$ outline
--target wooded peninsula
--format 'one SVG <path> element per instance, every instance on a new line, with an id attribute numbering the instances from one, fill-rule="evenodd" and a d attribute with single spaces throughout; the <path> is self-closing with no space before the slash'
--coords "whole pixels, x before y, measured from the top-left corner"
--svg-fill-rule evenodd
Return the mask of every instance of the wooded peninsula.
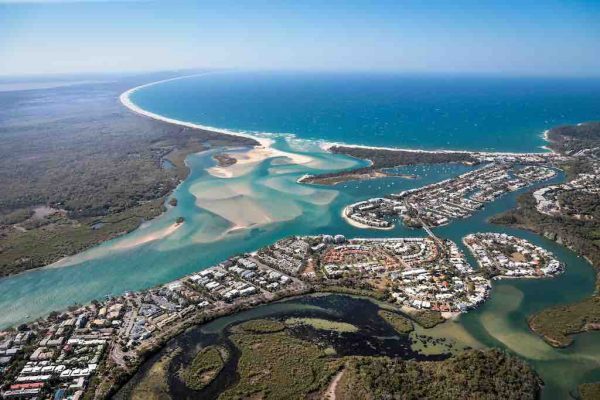
<path id="1" fill-rule="evenodd" d="M 150 81 L 167 78 L 164 73 L 124 78 L 115 81 L 71 86 L 42 90 L 6 92 L 0 94 L 0 133 L 2 140 L 0 153 L 0 277 L 47 265 L 135 229 L 144 221 L 154 218 L 163 212 L 165 198 L 189 173 L 184 161 L 187 155 L 204 150 L 211 146 L 251 146 L 257 143 L 252 139 L 178 126 L 137 115 L 121 105 L 119 95 L 128 88 Z"/>

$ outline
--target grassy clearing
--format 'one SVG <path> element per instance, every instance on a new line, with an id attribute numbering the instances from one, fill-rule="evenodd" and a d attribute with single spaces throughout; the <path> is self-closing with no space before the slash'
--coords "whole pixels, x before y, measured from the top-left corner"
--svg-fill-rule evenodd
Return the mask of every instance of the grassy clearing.
<path id="1" fill-rule="evenodd" d="M 316 329 L 321 330 L 326 330 L 340 332 L 356 332 L 360 329 L 353 325 L 348 323 L 329 320 L 317 318 L 289 318 L 285 320 L 285 324 L 289 326 L 304 325 L 308 325 Z"/>
<path id="2" fill-rule="evenodd" d="M 380 309 L 378 312 L 378 315 L 394 328 L 398 333 L 403 334 L 407 334 L 413 331 L 414 327 L 411 321 L 407 318 L 396 313 Z"/>
<path id="3" fill-rule="evenodd" d="M 224 359 L 223 355 L 226 355 L 226 350 L 216 346 L 209 346 L 199 351 L 192 361 L 190 365 L 180 371 L 180 375 L 186 386 L 191 389 L 196 390 L 200 390 L 202 389 L 212 382 L 222 369 L 226 360 Z"/>
<path id="4" fill-rule="evenodd" d="M 235 333 L 230 337 L 241 352 L 237 371 L 240 377 L 239 381 L 233 387 L 222 393 L 219 399 L 238 399 L 242 398 L 259 399 L 299 399 L 304 398 L 323 389 L 341 365 L 339 360 L 333 360 L 325 355 L 325 351 L 316 345 L 293 337 L 284 331 L 258 334 L 246 333 Z"/>
<path id="5" fill-rule="evenodd" d="M 237 328 L 249 333 L 254 333 L 258 334 L 265 333 L 272 333 L 279 332 L 285 329 L 285 324 L 279 321 L 267 319 L 258 319 L 254 320 L 248 321 L 237 326 Z"/>

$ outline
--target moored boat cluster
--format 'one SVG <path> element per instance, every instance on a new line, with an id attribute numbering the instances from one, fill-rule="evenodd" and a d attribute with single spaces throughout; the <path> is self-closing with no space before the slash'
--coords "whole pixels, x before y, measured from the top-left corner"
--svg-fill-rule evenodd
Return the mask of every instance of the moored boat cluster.
<path id="1" fill-rule="evenodd" d="M 521 189 L 535 183 L 554 177 L 556 173 L 553 169 L 538 165 L 530 165 L 523 167 L 515 163 L 492 163 L 480 168 L 470 171 L 455 178 L 446 180 L 418 188 L 404 191 L 396 194 L 392 194 L 385 198 L 374 198 L 349 205 L 343 210 L 343 214 L 348 220 L 366 228 L 393 228 L 393 218 L 400 218 L 407 226 L 418 227 L 425 225 L 431 227 L 445 225 L 458 218 L 467 218 L 486 204 L 507 193 Z"/>

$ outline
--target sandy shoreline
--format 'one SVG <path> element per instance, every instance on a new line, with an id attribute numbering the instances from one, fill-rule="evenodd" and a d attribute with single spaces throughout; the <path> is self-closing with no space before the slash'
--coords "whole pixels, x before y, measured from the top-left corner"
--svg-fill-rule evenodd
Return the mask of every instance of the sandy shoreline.
<path id="1" fill-rule="evenodd" d="M 288 157 L 293 164 L 308 164 L 312 158 L 300 154 L 284 152 L 273 148 L 273 139 L 252 134 L 188 122 L 166 117 L 143 109 L 131 101 L 130 95 L 141 89 L 162 83 L 210 74 L 216 72 L 205 72 L 196 74 L 162 80 L 138 86 L 128 90 L 121 94 L 119 98 L 122 104 L 132 111 L 141 115 L 161 121 L 191 128 L 200 129 L 235 136 L 253 139 L 260 145 L 248 151 L 246 155 L 237 160 L 241 164 L 252 165 L 268 158 L 281 157 Z M 374 146 L 337 142 L 321 141 L 319 147 L 329 153 L 331 148 L 335 146 L 376 150 L 401 151 L 417 153 L 441 153 L 450 154 L 465 153 L 486 156 L 508 156 L 541 155 L 551 153 L 558 154 L 546 145 L 541 146 L 542 152 L 499 152 L 441 149 L 427 150 L 396 147 Z M 243 168 L 220 167 L 216 166 L 207 170 L 214 176 L 224 178 L 229 178 L 243 175 Z M 541 135 L 545 142 L 550 143 L 547 128 Z"/>
<path id="2" fill-rule="evenodd" d="M 223 178 L 232 178 L 244 175 L 252 169 L 252 167 L 266 159 L 283 157 L 290 160 L 290 164 L 295 164 L 300 165 L 310 163 L 313 159 L 310 157 L 298 154 L 281 151 L 272 147 L 273 140 L 265 138 L 253 138 L 261 143 L 261 144 L 243 153 L 231 153 L 230 156 L 236 159 L 236 163 L 228 166 L 214 166 L 207 169 L 207 172 L 216 177 Z"/>
<path id="3" fill-rule="evenodd" d="M 350 218 L 346 215 L 346 210 L 347 210 L 349 206 L 347 206 L 342 210 L 341 214 L 342 218 L 349 224 L 355 227 L 363 229 L 385 230 L 392 230 L 395 228 L 395 224 L 391 224 L 389 227 L 379 227 L 363 224 L 354 220 Z"/>
<path id="4" fill-rule="evenodd" d="M 153 119 L 181 126 L 197 129 L 210 131 L 235 136 L 253 139 L 265 147 L 269 147 L 273 140 L 266 138 L 262 138 L 240 132 L 236 132 L 209 126 L 202 125 L 170 118 L 145 110 L 141 108 L 131 101 L 130 96 L 135 92 L 141 89 L 163 83 L 178 80 L 187 79 L 207 74 L 202 72 L 201 74 L 197 74 L 173 78 L 162 80 L 138 86 L 130 89 L 122 93 L 119 97 L 120 102 L 127 108 L 136 113 Z"/>
<path id="5" fill-rule="evenodd" d="M 463 153 L 471 154 L 475 154 L 487 156 L 512 156 L 535 155 L 542 155 L 550 152 L 554 153 L 554 151 L 545 145 L 540 147 L 549 150 L 548 152 L 493 152 L 483 151 L 461 150 L 452 150 L 444 149 L 430 150 L 379 146 L 374 146 L 355 144 L 349 144 L 338 142 L 322 142 L 320 147 L 324 150 L 329 152 L 332 147 L 342 147 L 375 150 L 400 151 L 416 153 L 437 154 L 465 154 Z"/>
<path id="6" fill-rule="evenodd" d="M 416 149 L 396 147 L 376 146 L 353 144 L 349 144 L 341 142 L 336 142 L 322 141 L 320 147 L 324 150 L 330 152 L 331 147 L 342 147 L 364 149 L 376 150 L 399 151 L 417 153 L 424 153 L 429 154 L 433 153 L 438 154 L 461 154 L 465 153 L 470 154 L 477 154 L 487 156 L 510 156 L 533 155 L 547 154 L 548 152 L 553 153 L 557 153 L 546 145 L 540 146 L 547 152 L 493 152 L 487 151 L 465 150 L 434 149 L 432 150 Z M 547 129 L 540 135 L 549 145 L 550 141 L 548 135 L 549 129 Z"/>
<path id="7" fill-rule="evenodd" d="M 197 74 L 188 76 L 173 78 L 142 85 L 128 90 L 122 93 L 119 98 L 120 102 L 127 108 L 136 113 L 156 120 L 181 126 L 220 133 L 228 135 L 252 139 L 260 144 L 244 153 L 233 153 L 230 155 L 236 159 L 236 163 L 227 167 L 215 166 L 206 170 L 212 175 L 221 178 L 231 178 L 243 175 L 247 172 L 250 167 L 266 159 L 271 158 L 284 157 L 290 160 L 290 164 L 305 164 L 309 163 L 313 160 L 311 157 L 300 154 L 292 153 L 279 150 L 272 147 L 274 140 L 270 138 L 262 137 L 255 135 L 188 122 L 166 117 L 143 109 L 131 101 L 130 96 L 135 92 L 143 88 L 166 82 L 199 76 L 205 74 Z"/>

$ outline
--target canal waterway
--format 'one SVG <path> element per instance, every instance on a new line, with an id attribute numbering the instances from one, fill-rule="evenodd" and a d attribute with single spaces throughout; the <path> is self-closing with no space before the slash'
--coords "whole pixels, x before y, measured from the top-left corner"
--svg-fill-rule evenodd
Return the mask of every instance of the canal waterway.
<path id="1" fill-rule="evenodd" d="M 399 225 L 388 231 L 362 230 L 348 225 L 341 216 L 341 210 L 349 203 L 421 186 L 459 175 L 473 168 L 457 164 L 400 168 L 401 173 L 416 175 L 416 179 L 390 177 L 374 180 L 344 183 L 331 187 L 298 184 L 297 180 L 305 174 L 327 172 L 367 165 L 361 161 L 323 151 L 318 141 L 287 135 L 269 135 L 277 149 L 308 157 L 310 162 L 297 165 L 284 158 L 270 158 L 245 166 L 238 176 L 227 178 L 212 175 L 209 171 L 216 163 L 212 157 L 222 149 L 215 149 L 189 156 L 186 161 L 192 173 L 174 192 L 179 204 L 133 232 L 47 267 L 0 280 L 0 328 L 30 320 L 74 304 L 159 285 L 215 264 L 236 253 L 252 251 L 289 235 L 343 234 L 349 237 L 387 237 L 424 236 L 424 232 Z M 513 207 L 523 190 L 502 197 L 471 217 L 434 230 L 435 234 L 459 243 L 467 233 L 486 231 L 504 232 L 527 239 L 553 252 L 566 266 L 565 274 L 551 279 L 494 281 L 491 298 L 480 308 L 428 331 L 430 335 L 453 338 L 471 345 L 500 347 L 519 355 L 532 363 L 545 381 L 544 399 L 565 399 L 579 383 L 600 380 L 600 333 L 593 332 L 577 335 L 574 345 L 564 349 L 554 349 L 530 332 L 527 326 L 527 316 L 547 306 L 576 301 L 592 294 L 595 276 L 591 265 L 571 251 L 547 239 L 526 231 L 492 225 L 486 222 L 489 217 Z M 528 126 L 528 131 L 538 139 L 530 138 L 528 150 L 536 149 L 539 144 L 539 132 Z M 202 123 L 200 113 L 194 117 L 193 109 L 188 109 L 191 122 Z M 179 216 L 186 221 L 176 229 L 172 226 Z M 559 182 L 565 178 L 561 175 L 543 184 Z M 178 88 L 169 86 L 167 93 L 176 93 Z M 488 147 L 499 141 L 488 139 Z M 294 308 L 296 303 L 291 302 L 286 307 Z M 576 117 L 586 113 L 573 112 Z M 157 113 L 161 109 L 148 109 Z"/>

